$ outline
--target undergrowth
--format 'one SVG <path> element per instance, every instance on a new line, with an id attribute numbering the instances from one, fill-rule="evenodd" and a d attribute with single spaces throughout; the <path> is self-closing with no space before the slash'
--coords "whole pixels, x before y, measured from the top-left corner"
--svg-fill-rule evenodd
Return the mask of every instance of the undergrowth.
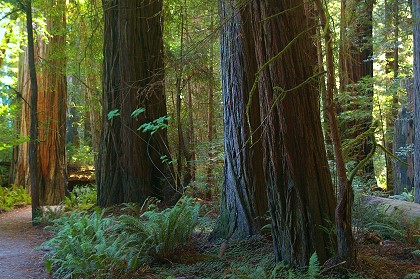
<path id="1" fill-rule="evenodd" d="M 86 210 L 94 207 L 96 203 L 97 199 L 97 194 L 96 189 L 94 185 L 89 185 L 91 186 L 77 186 L 73 189 L 74 190 L 68 194 L 70 195 L 64 198 L 63 205 L 65 206 L 66 210 L 73 210 L 75 209 Z"/>
<path id="2" fill-rule="evenodd" d="M 136 272 L 141 267 L 150 263 L 154 260 L 169 259 L 178 247 L 188 241 L 198 221 L 199 206 L 190 198 L 184 197 L 174 207 L 161 211 L 156 209 L 148 210 L 139 215 L 130 215 L 126 214 L 118 216 L 112 215 L 106 216 L 106 210 L 95 209 L 93 213 L 74 211 L 64 215 L 53 221 L 50 227 L 55 236 L 41 245 L 41 247 L 50 251 L 46 256 L 46 268 L 54 277 L 63 278 L 87 278 L 91 277 L 100 278 L 118 278 L 124 274 Z"/>
<path id="3" fill-rule="evenodd" d="M 25 188 L 22 186 L 11 185 L 13 186 L 7 187 L 1 187 L 0 185 L 0 213 L 6 211 L 10 210 L 16 207 L 23 206 L 31 203 L 31 199 L 29 194 L 27 194 Z"/>

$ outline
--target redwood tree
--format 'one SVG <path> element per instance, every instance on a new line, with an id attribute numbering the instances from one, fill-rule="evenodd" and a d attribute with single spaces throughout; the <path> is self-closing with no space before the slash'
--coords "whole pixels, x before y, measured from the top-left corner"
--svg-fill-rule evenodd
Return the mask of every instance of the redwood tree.
<path id="1" fill-rule="evenodd" d="M 253 40 L 250 22 L 249 5 L 243 7 L 237 5 L 235 0 L 219 0 L 220 20 L 223 24 L 221 32 L 221 69 L 224 110 L 224 149 L 225 153 L 224 168 L 224 178 L 222 190 L 221 212 L 218 224 L 215 230 L 215 235 L 226 238 L 242 238 L 258 234 L 263 222 L 263 217 L 268 209 L 267 196 L 262 165 L 262 146 L 260 126 L 259 96 L 257 91 L 250 97 L 251 89 L 254 81 L 256 70 L 256 58 L 253 49 Z"/>
<path id="2" fill-rule="evenodd" d="M 103 108 L 102 133 L 96 174 L 98 193 L 98 205 L 103 206 L 126 202 L 143 202 L 148 196 L 155 196 L 167 201 L 174 201 L 177 196 L 169 156 L 166 130 L 161 128 L 153 132 L 144 132 L 137 129 L 142 125 L 167 115 L 163 82 L 164 76 L 162 26 L 162 0 L 131 1 L 127 0 L 110 0 L 103 3 L 105 25 L 104 30 L 103 97 L 102 102 Z M 143 113 L 132 113 L 138 109 L 145 109 Z"/>
<path id="3" fill-rule="evenodd" d="M 32 121 L 35 116 L 32 115 L 34 111 L 38 121 L 36 138 L 31 134 L 31 140 L 37 140 L 36 161 L 32 167 L 28 164 L 28 153 L 35 157 L 34 151 L 28 150 L 27 143 L 19 146 L 17 168 L 15 182 L 28 186 L 27 182 L 29 168 L 33 169 L 36 162 L 40 205 L 47 205 L 57 204 L 64 198 L 66 181 L 65 142 L 66 85 L 65 66 L 65 0 L 50 0 L 49 4 L 53 9 L 49 11 L 47 18 L 48 44 L 45 40 L 39 39 L 36 45 L 37 49 L 35 59 L 39 67 L 37 74 L 38 97 L 36 101 L 36 110 L 30 109 L 35 107 L 34 103 L 28 104 L 29 96 L 33 96 L 33 82 L 29 83 L 29 70 L 33 67 L 29 64 L 32 58 L 25 57 L 24 65 L 20 68 L 20 89 L 24 101 L 22 110 L 21 125 L 21 133 L 27 135 L 29 130 L 29 113 Z M 28 56 L 30 55 L 28 48 Z"/>
<path id="4" fill-rule="evenodd" d="M 311 254 L 316 251 L 322 263 L 330 257 L 335 245 L 323 228 L 328 228 L 334 219 L 335 202 L 321 126 L 318 87 L 317 60 L 316 47 L 311 39 L 315 36 L 316 23 L 306 13 L 304 0 L 294 1 L 254 0 L 250 10 L 256 56 L 259 69 L 256 76 L 259 87 L 259 96 L 261 105 L 262 133 L 263 146 L 262 150 L 265 182 L 268 188 L 269 207 L 272 220 L 272 229 L 276 260 L 285 262 L 289 264 L 302 266 L 307 264 Z"/>

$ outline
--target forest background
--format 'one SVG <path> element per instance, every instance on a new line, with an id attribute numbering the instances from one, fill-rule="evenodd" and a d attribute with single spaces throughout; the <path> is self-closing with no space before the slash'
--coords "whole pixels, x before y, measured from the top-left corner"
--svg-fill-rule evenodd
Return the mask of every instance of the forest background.
<path id="1" fill-rule="evenodd" d="M 236 179 L 254 176 L 252 214 L 262 217 L 268 210 L 267 205 L 258 205 L 267 193 L 256 184 L 277 185 L 278 181 L 260 169 L 270 155 L 293 157 L 292 153 L 267 153 L 257 138 L 267 137 L 267 143 L 281 125 L 291 125 L 269 117 L 278 104 L 287 101 L 288 90 L 305 86 L 309 81 L 296 78 L 295 82 L 276 90 L 259 87 L 258 81 L 266 67 L 275 60 L 266 59 L 264 64 L 256 58 L 236 58 L 237 53 L 229 42 L 243 43 L 244 53 L 251 48 L 237 38 L 248 36 L 249 41 L 266 35 L 255 29 L 247 33 L 249 18 L 236 19 L 236 15 L 247 11 L 249 3 L 240 1 L 204 2 L 206 1 L 163 1 L 160 13 L 164 19 L 163 27 L 160 18 L 143 30 L 141 42 L 151 43 L 141 47 L 131 40 L 128 31 L 125 39 L 134 45 L 127 50 L 146 57 L 162 56 L 162 65 L 144 77 L 146 83 L 138 88 L 151 88 L 161 94 L 152 103 L 165 103 L 155 114 L 145 102 L 136 103 L 139 92 L 128 92 L 133 106 L 128 106 L 129 112 L 123 110 L 124 102 L 109 94 L 115 86 L 108 62 L 120 59 L 112 50 L 119 47 L 113 28 L 115 14 L 106 14 L 113 9 L 98 1 L 32 1 L 35 56 L 38 85 L 38 100 L 31 104 L 30 68 L 25 13 L 27 2 L 2 1 L 1 66 L 0 152 L 2 185 L 24 185 L 29 192 L 31 178 L 29 157 L 30 143 L 37 142 L 36 175 L 40 205 L 59 204 L 67 194 L 69 173 L 96 167 L 96 179 L 98 183 L 98 205 L 105 206 L 131 201 L 142 202 L 151 194 L 164 199 L 185 192 L 194 197 L 220 203 L 222 220 L 218 227 L 225 227 L 223 217 L 238 225 L 220 233 L 226 237 L 254 234 L 263 224 L 245 216 L 239 221 L 231 221 L 234 201 L 229 190 L 239 186 L 229 184 Z M 420 191 L 416 190 L 414 106 L 415 93 L 413 28 L 416 24 L 412 1 L 387 0 L 383 1 L 315 1 L 301 4 L 305 16 L 317 23 L 311 38 L 316 45 L 318 74 L 306 78 L 317 79 L 319 97 L 310 110 L 319 106 L 318 116 L 322 124 L 322 143 L 332 178 L 332 192 L 342 204 L 343 192 L 356 190 L 366 194 L 374 192 L 420 202 Z M 165 139 L 152 144 L 156 154 L 140 157 L 122 151 L 127 145 L 147 149 L 129 133 L 113 138 L 113 121 L 120 118 L 122 124 L 144 133 L 156 134 Z M 248 72 L 245 96 L 229 99 L 233 77 L 228 67 L 238 67 L 229 62 L 242 60 Z M 169 189 L 163 184 L 158 192 L 147 188 L 138 195 L 135 189 L 139 185 L 156 184 L 154 166 L 173 180 Z M 124 174 L 113 172 L 113 165 L 120 160 L 128 165 L 122 169 L 135 169 L 149 178 L 124 178 Z M 32 107 L 36 106 L 38 119 L 37 140 L 29 140 Z M 310 137 L 297 144 L 295 151 L 302 145 L 320 147 L 318 141 Z M 302 34 L 290 27 L 284 41 L 292 42 Z M 129 61 L 118 68 L 128 76 L 137 67 Z M 273 91 L 270 105 L 265 105 L 261 93 L 264 89 Z M 293 70 L 295 64 L 307 65 L 295 55 L 291 64 L 279 68 Z M 253 97 L 260 94 L 260 112 L 253 112 Z M 292 264 L 302 265 L 310 259 L 307 252 L 302 259 L 289 259 Z M 339 137 L 334 137 L 334 122 L 331 111 L 338 116 Z M 163 53 L 155 54 L 153 48 L 160 49 L 159 42 L 155 44 L 153 36 L 160 37 L 160 27 Z M 229 111 L 229 101 L 243 105 L 238 111 Z M 250 161 L 262 165 L 243 170 L 237 165 L 248 165 Z M 310 118 L 298 123 L 305 129 L 310 130 Z M 252 148 L 262 148 L 264 158 L 258 158 Z M 249 148 L 251 158 L 242 158 L 238 154 Z M 154 13 L 143 6 L 147 18 L 154 19 Z M 280 247 L 277 252 L 279 258 L 287 258 Z M 122 147 L 110 147 L 116 138 Z M 291 171 L 306 175 L 302 167 Z M 262 117 L 258 121 L 250 116 L 260 113 Z M 238 25 L 245 29 L 240 31 L 230 27 Z M 342 146 L 337 156 L 337 139 Z M 123 121 L 133 118 L 139 121 L 134 123 Z M 124 186 L 113 183 L 124 179 Z M 340 170 L 340 155 L 344 164 Z M 153 166 L 143 166 L 149 160 Z M 281 170 L 271 170 L 277 175 Z"/>

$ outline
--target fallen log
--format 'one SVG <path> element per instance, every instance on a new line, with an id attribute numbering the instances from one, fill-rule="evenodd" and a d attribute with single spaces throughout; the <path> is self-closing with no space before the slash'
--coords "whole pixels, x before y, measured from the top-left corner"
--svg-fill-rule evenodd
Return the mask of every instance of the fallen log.
<path id="1" fill-rule="evenodd" d="M 400 222 L 417 223 L 420 227 L 420 204 L 394 199 L 378 197 L 370 196 L 365 198 L 365 204 L 371 205 L 379 207 L 380 206 L 384 208 L 384 213 L 390 216 L 394 216 L 402 218 Z"/>

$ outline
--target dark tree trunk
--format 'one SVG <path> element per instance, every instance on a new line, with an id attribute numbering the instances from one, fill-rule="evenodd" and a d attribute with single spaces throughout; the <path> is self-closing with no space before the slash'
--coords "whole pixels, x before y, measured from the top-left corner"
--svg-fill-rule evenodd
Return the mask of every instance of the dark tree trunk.
<path id="1" fill-rule="evenodd" d="M 104 40 L 103 109 L 103 125 L 96 176 L 98 191 L 98 205 L 105 206 L 126 202 L 135 202 L 142 203 L 148 196 L 155 196 L 167 202 L 175 202 L 179 195 L 175 188 L 174 174 L 170 164 L 170 158 L 167 141 L 167 130 L 161 128 L 153 134 L 136 130 L 142 125 L 167 115 L 164 88 L 163 40 L 162 35 L 162 0 L 137 1 L 121 0 L 104 1 L 104 17 L 105 21 Z M 107 114 L 117 108 L 120 115 L 109 119 Z M 132 113 L 139 108 L 145 108 L 144 112 L 133 118 Z"/>
<path id="2" fill-rule="evenodd" d="M 208 155 L 208 160 L 206 177 L 206 190 L 205 197 L 207 201 L 211 200 L 212 196 L 212 189 L 214 186 L 214 176 L 213 172 L 215 163 L 214 162 L 215 158 L 213 142 L 215 136 L 214 133 L 214 101 L 215 85 L 213 73 L 214 73 L 214 48 L 211 44 L 209 52 L 210 59 L 209 64 L 209 77 L 208 100 L 207 130 L 208 136 L 207 138 L 209 146 Z M 211 13 L 211 19 L 210 32 L 213 33 L 214 31 L 214 24 L 213 13 Z"/>
<path id="3" fill-rule="evenodd" d="M 413 151 L 412 149 L 414 141 L 414 121 L 413 123 L 414 108 L 413 79 L 405 79 L 403 83 L 406 89 L 407 95 L 405 102 L 401 102 L 401 108 L 394 123 L 393 142 L 393 150 L 395 155 L 403 161 L 407 162 L 408 166 L 403 164 L 397 160 L 392 160 L 393 170 L 393 194 L 396 195 L 400 194 L 405 191 L 411 191 L 413 187 L 414 174 L 413 163 Z"/>
<path id="4" fill-rule="evenodd" d="M 338 179 L 338 202 L 335 211 L 335 220 L 337 239 L 337 252 L 339 261 L 346 261 L 348 267 L 352 267 L 356 260 L 356 252 L 354 248 L 354 240 L 352 230 L 352 208 L 354 199 L 351 181 L 348 180 L 344 161 L 336 110 L 336 105 L 334 101 L 335 81 L 334 55 L 333 48 L 333 43 L 331 35 L 331 30 L 327 22 L 327 16 L 320 0 L 314 1 L 319 14 L 324 36 L 324 40 L 326 51 L 327 81 L 325 104 L 325 108 L 327 111 L 329 120 L 331 137 L 333 143 L 336 166 L 336 171 Z"/>
<path id="5" fill-rule="evenodd" d="M 36 71 L 35 64 L 35 52 L 32 21 L 32 8 L 31 1 L 27 0 L 25 3 L 26 22 L 28 41 L 28 59 L 31 88 L 30 107 L 30 132 L 29 155 L 29 166 L 31 190 L 32 204 L 32 221 L 34 225 L 35 219 L 38 215 L 38 211 L 40 207 L 39 200 L 38 175 L 37 136 L 38 127 L 37 110 L 37 104 L 38 92 Z"/>
<path id="6" fill-rule="evenodd" d="M 224 23 L 221 34 L 221 54 L 222 86 L 224 109 L 224 133 L 225 137 L 224 144 L 225 155 L 224 170 L 224 179 L 222 190 L 221 213 L 213 235 L 225 238 L 243 238 L 258 234 L 264 221 L 263 217 L 268 209 L 267 196 L 262 165 L 262 148 L 258 91 L 251 96 L 249 94 L 255 78 L 256 68 L 256 60 L 253 48 L 253 37 L 250 23 L 249 6 L 237 7 L 235 0 L 219 0 L 220 21 Z"/>
<path id="7" fill-rule="evenodd" d="M 344 109 L 342 128 L 342 137 L 344 141 L 343 146 L 345 150 L 346 162 L 353 161 L 357 164 L 369 154 L 373 147 L 373 135 L 367 133 L 373 122 L 372 114 L 373 102 L 373 85 L 369 78 L 373 77 L 373 65 L 372 22 L 373 0 L 364 1 L 358 0 L 342 0 L 341 5 L 341 24 L 340 71 L 340 93 L 345 94 L 345 100 L 341 104 L 341 108 Z M 361 174 L 364 179 L 365 183 L 376 184 L 374 174 L 373 161 L 371 161 L 363 167 Z M 360 139 L 355 142 L 353 141 L 357 138 Z M 366 136 L 360 137 L 363 133 Z"/>
<path id="8" fill-rule="evenodd" d="M 264 175 L 268 189 L 269 204 L 272 220 L 272 229 L 276 260 L 296 266 L 306 265 L 312 253 L 316 251 L 321 262 L 329 258 L 334 250 L 334 245 L 329 236 L 322 228 L 329 228 L 334 219 L 335 201 L 327 159 L 320 119 L 318 85 L 319 75 L 315 72 L 317 68 L 317 54 L 312 39 L 315 35 L 316 24 L 305 13 L 304 1 L 284 1 L 263 0 L 252 2 L 251 9 L 255 48 L 259 70 L 257 74 L 261 106 L 263 157 Z"/>
<path id="9" fill-rule="evenodd" d="M 420 204 L 420 4 L 419 0 L 413 0 L 413 18 L 414 22 L 413 26 L 414 44 L 414 72 L 413 70 L 414 78 L 414 180 L 415 202 Z"/>
<path id="10" fill-rule="evenodd" d="M 180 38 L 180 54 L 179 67 L 176 71 L 177 78 L 176 79 L 176 115 L 178 138 L 178 147 L 177 170 L 177 174 L 182 182 L 181 187 L 182 190 L 186 188 L 190 182 L 192 178 L 191 173 L 191 154 L 188 149 L 185 140 L 182 123 L 181 117 L 182 103 L 181 99 L 182 91 L 184 87 L 183 81 L 184 65 L 184 30 L 186 26 L 185 22 L 187 21 L 186 12 L 187 7 L 186 4 L 186 0 L 184 0 L 184 4 L 181 8 L 180 17 L 181 15 Z M 183 159 L 185 159 L 185 167 L 184 163 Z"/>

